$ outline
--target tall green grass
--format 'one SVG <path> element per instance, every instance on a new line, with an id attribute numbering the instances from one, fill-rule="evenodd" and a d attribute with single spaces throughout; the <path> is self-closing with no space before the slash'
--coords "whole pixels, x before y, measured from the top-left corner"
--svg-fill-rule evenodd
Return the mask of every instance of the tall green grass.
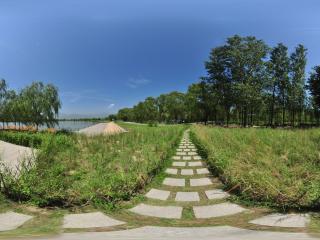
<path id="1" fill-rule="evenodd" d="M 192 131 L 193 135 L 197 140 L 198 145 L 203 149 L 208 158 L 208 162 L 217 173 L 227 186 L 227 188 L 237 190 L 242 199 L 285 209 L 294 208 L 319 209 L 320 205 L 320 129 L 300 130 L 256 129 L 229 129 L 199 126 L 193 126 Z"/>
<path id="2" fill-rule="evenodd" d="M 162 167 L 172 154 L 181 137 L 184 126 L 168 126 L 154 127 L 135 125 L 124 125 L 130 132 L 117 135 L 89 137 L 78 135 L 48 135 L 42 141 L 34 167 L 30 169 L 25 169 L 21 172 L 21 176 L 18 180 L 12 179 L 7 184 L 8 190 L 4 193 L 12 199 L 33 202 L 40 206 L 65 206 L 80 205 L 89 203 L 98 204 L 106 204 L 113 206 L 119 202 L 128 200 L 147 184 Z"/>

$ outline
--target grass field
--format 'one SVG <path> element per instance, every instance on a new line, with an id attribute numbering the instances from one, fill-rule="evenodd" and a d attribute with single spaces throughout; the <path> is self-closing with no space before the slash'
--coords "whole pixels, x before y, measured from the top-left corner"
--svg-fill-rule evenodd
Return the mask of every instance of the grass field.
<path id="1" fill-rule="evenodd" d="M 22 171 L 20 179 L 6 177 L 6 188 L 2 192 L 9 198 L 14 200 L 31 202 L 41 206 L 75 206 L 91 204 L 107 207 L 114 207 L 119 202 L 128 200 L 144 187 L 163 166 L 172 154 L 181 137 L 183 131 L 186 127 L 180 126 L 169 126 L 153 127 L 138 125 L 121 124 L 130 131 L 121 135 L 88 137 L 74 134 L 67 135 L 63 134 L 45 134 L 40 137 L 36 134 L 35 139 L 42 139 L 37 142 L 40 150 L 36 160 L 36 164 L 34 168 Z M 32 137 L 29 133 L 28 137 L 19 136 L 19 139 L 24 139 L 24 145 L 28 145 L 28 141 L 32 142 Z M 11 142 L 18 141 L 13 136 Z M 6 136 L 5 141 L 11 138 Z"/>
<path id="2" fill-rule="evenodd" d="M 298 130 L 256 129 L 229 129 L 213 127 L 199 126 L 192 127 L 193 138 L 196 139 L 197 145 L 202 149 L 202 153 L 208 156 L 208 162 L 212 168 L 220 177 L 226 185 L 227 189 L 232 190 L 239 193 L 240 198 L 248 203 L 261 204 L 279 208 L 286 210 L 294 208 L 303 209 L 319 209 L 320 205 L 320 129 Z"/>

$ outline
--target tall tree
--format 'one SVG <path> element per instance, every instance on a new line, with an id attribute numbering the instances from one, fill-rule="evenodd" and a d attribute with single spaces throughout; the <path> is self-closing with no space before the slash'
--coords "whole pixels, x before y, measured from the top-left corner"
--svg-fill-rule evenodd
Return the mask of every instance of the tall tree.
<path id="1" fill-rule="evenodd" d="M 305 90 L 305 72 L 306 64 L 307 60 L 306 59 L 307 49 L 303 45 L 299 44 L 291 55 L 290 60 L 290 70 L 291 80 L 289 101 L 290 105 L 292 126 L 295 122 L 296 113 L 300 114 L 299 115 L 299 123 L 301 123 L 301 116 L 304 108 Z"/>
<path id="2" fill-rule="evenodd" d="M 209 57 L 209 61 L 205 61 L 205 65 L 208 75 L 208 76 L 203 78 L 203 80 L 207 85 L 207 93 L 211 92 L 212 96 L 211 95 L 211 100 L 216 99 L 218 105 L 222 106 L 223 112 L 223 119 L 227 118 L 226 119 L 227 125 L 229 122 L 229 117 L 230 109 L 234 101 L 234 91 L 233 80 L 231 72 L 230 60 L 231 58 L 229 50 L 227 46 L 223 46 L 212 49 Z M 206 98 L 209 100 L 209 97 Z M 205 85 L 202 86 L 205 87 Z"/>
<path id="3" fill-rule="evenodd" d="M 0 117 L 4 128 L 5 117 L 4 114 L 4 110 L 6 98 L 7 86 L 6 81 L 3 79 L 1 79 L 0 82 Z"/>
<path id="4" fill-rule="evenodd" d="M 312 103 L 315 113 L 317 120 L 318 126 L 320 117 L 319 112 L 320 114 L 320 66 L 315 66 L 313 69 L 313 70 L 310 75 L 308 82 L 308 88 L 311 94 L 312 98 Z"/>
<path id="5" fill-rule="evenodd" d="M 59 97 L 57 88 L 50 84 L 46 85 L 41 82 L 35 82 L 28 86 L 21 91 L 21 96 L 22 100 L 25 104 L 25 109 L 28 114 L 26 121 L 35 125 L 37 129 L 41 125 L 45 125 L 48 127 L 53 127 L 57 122 L 57 117 L 61 104 Z"/>
<path id="6" fill-rule="evenodd" d="M 285 123 L 285 116 L 286 106 L 288 98 L 289 76 L 289 59 L 287 51 L 288 50 L 286 46 L 281 43 L 279 43 L 276 47 L 272 49 L 271 54 L 270 60 L 271 66 L 271 71 L 273 75 L 272 77 L 274 80 L 274 90 L 273 95 L 274 93 L 271 112 L 272 116 L 272 121 L 271 121 L 273 124 L 273 118 L 275 102 L 275 97 L 276 91 L 279 98 L 280 103 L 282 107 L 282 125 L 286 124 Z"/>

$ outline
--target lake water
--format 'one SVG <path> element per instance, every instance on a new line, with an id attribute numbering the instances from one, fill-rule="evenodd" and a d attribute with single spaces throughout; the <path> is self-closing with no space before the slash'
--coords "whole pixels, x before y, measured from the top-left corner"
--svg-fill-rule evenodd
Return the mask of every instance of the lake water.
<path id="1" fill-rule="evenodd" d="M 81 121 L 59 121 L 59 125 L 55 128 L 60 129 L 65 129 L 71 131 L 77 131 L 84 128 L 97 124 L 97 122 Z"/>
<path id="2" fill-rule="evenodd" d="M 54 128 L 61 130 L 61 129 L 65 129 L 71 131 L 77 131 L 84 128 L 97 124 L 97 122 L 83 121 L 59 121 L 59 124 Z M 38 129 L 42 130 L 47 129 L 45 128 L 47 127 L 43 126 Z M 9 123 L 9 126 L 14 126 L 14 123 Z M 2 123 L 0 123 L 0 127 L 2 127 Z"/>

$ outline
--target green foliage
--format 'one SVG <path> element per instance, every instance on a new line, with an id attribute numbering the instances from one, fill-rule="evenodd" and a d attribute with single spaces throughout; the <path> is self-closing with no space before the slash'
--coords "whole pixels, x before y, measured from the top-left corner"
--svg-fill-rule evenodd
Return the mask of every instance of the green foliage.
<path id="1" fill-rule="evenodd" d="M 148 126 L 151 127 L 158 127 L 158 122 L 154 121 L 148 121 Z"/>
<path id="2" fill-rule="evenodd" d="M 320 66 L 315 66 L 317 67 L 314 67 L 312 72 L 310 76 L 308 84 L 309 84 L 309 89 L 312 96 L 312 103 L 315 113 L 316 114 L 318 123 L 319 123 L 320 115 Z"/>
<path id="3" fill-rule="evenodd" d="M 113 206 L 120 201 L 128 200 L 144 187 L 165 164 L 166 160 L 172 155 L 184 128 L 183 126 L 166 126 L 156 127 L 125 125 L 129 132 L 120 135 L 88 137 L 77 135 L 53 134 L 43 134 L 41 144 L 33 168 L 22 168 L 21 177 L 17 179 L 6 174 L 5 188 L 2 192 L 12 199 L 20 201 L 30 201 L 40 206 L 69 206 L 89 203 Z"/>
<path id="4" fill-rule="evenodd" d="M 69 177 L 66 174 L 70 166 L 74 162 L 73 157 L 77 153 L 74 139 L 70 136 L 66 135 L 62 135 L 37 133 L 32 135 L 34 136 L 29 139 L 36 139 L 41 140 L 41 143 L 37 146 L 41 148 L 38 150 L 36 159 L 26 159 L 24 163 L 21 166 L 20 177 L 18 178 L 8 172 L 4 172 L 5 182 L 3 192 L 10 198 L 19 201 L 31 201 L 40 206 L 61 205 L 65 204 L 66 192 L 69 187 L 71 182 Z M 31 134 L 24 134 L 24 136 L 32 136 Z"/>
<path id="5" fill-rule="evenodd" d="M 213 122 L 220 125 L 238 124 L 243 126 L 268 125 L 273 127 L 290 125 L 294 126 L 306 124 L 316 124 L 315 119 L 320 125 L 320 115 L 313 103 L 315 99 L 308 96 L 305 85 L 305 71 L 307 60 L 307 50 L 300 43 L 290 55 L 286 46 L 280 43 L 271 49 L 264 41 L 251 36 L 242 37 L 235 35 L 228 38 L 225 43 L 212 49 L 209 55 L 209 59 L 205 62 L 206 76 L 200 78 L 198 82 L 190 85 L 186 93 L 174 92 L 162 94 L 156 98 L 149 97 L 132 108 L 120 109 L 117 115 L 117 120 L 143 122 L 153 121 L 178 123 L 185 122 Z"/>
<path id="6" fill-rule="evenodd" d="M 54 127 L 57 122 L 56 118 L 61 107 L 61 103 L 59 97 L 57 88 L 51 84 L 45 84 L 41 82 L 33 82 L 31 85 L 24 88 L 18 93 L 13 90 L 8 90 L 5 81 L 1 79 L 0 86 L 0 121 L 2 121 L 4 126 L 4 122 L 13 122 L 20 125 L 22 124 L 35 126 L 38 129 L 39 126 L 45 125 L 48 127 Z"/>
<path id="7" fill-rule="evenodd" d="M 120 109 L 117 115 L 117 119 L 125 121 L 134 121 L 139 122 L 146 123 L 150 121 L 169 122 L 181 122 L 185 119 L 186 115 L 185 108 L 186 110 L 185 94 L 178 92 L 172 92 L 168 94 L 163 94 L 156 98 L 149 97 L 145 99 L 145 101 L 139 103 L 132 108 L 128 108 Z"/>
<path id="8" fill-rule="evenodd" d="M 208 163 L 217 173 L 227 186 L 228 189 L 238 190 L 242 198 L 247 201 L 253 201 L 257 203 L 261 203 L 285 209 L 292 208 L 307 208 L 318 209 L 320 205 L 320 169 L 319 165 L 320 159 L 320 129 L 304 130 L 248 129 L 235 129 L 213 128 L 201 126 L 192 127 L 192 131 L 197 139 L 200 148 L 204 149 L 208 157 Z"/>
<path id="9" fill-rule="evenodd" d="M 29 147 L 35 147 L 35 148 L 40 146 L 44 137 L 45 137 L 43 133 L 24 132 L 12 131 L 0 131 L 0 140 L 8 142 L 14 144 Z"/>

